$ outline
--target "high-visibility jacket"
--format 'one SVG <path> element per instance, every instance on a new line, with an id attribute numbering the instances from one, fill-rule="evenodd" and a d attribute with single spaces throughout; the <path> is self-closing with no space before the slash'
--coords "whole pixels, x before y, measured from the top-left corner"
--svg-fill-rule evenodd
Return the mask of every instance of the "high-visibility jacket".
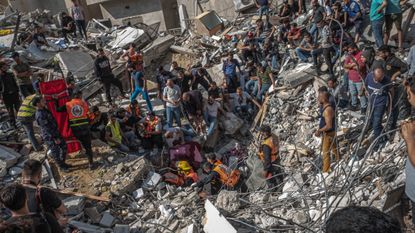
<path id="1" fill-rule="evenodd" d="M 122 143 L 122 136 L 119 122 L 117 120 L 113 125 L 110 120 L 107 125 L 110 129 L 112 137 L 111 136 L 112 140 L 113 140 L 120 144 Z M 107 143 L 111 146 L 115 146 L 117 145 L 111 142 L 109 142 Z"/>
<path id="2" fill-rule="evenodd" d="M 277 146 L 275 145 L 274 136 L 269 136 L 271 137 L 266 138 L 261 145 L 262 148 L 262 145 L 265 145 L 271 148 L 271 162 L 273 162 L 277 160 L 278 155 Z M 261 149 L 258 155 L 261 160 L 264 161 L 265 159 L 264 153 L 263 153 Z"/>
<path id="3" fill-rule="evenodd" d="M 34 116 L 36 112 L 36 107 L 32 105 L 34 104 L 32 102 L 35 96 L 36 96 L 35 94 L 28 96 L 23 100 L 23 101 L 20 108 L 17 114 L 17 119 L 20 121 L 34 121 Z"/>
<path id="4" fill-rule="evenodd" d="M 147 116 L 145 120 L 144 126 L 145 124 L 145 129 L 144 138 L 150 138 L 151 136 L 151 134 L 149 133 L 156 131 L 156 128 L 159 122 L 159 118 L 156 116 L 155 115 L 153 120 L 152 120 Z"/>
<path id="5" fill-rule="evenodd" d="M 135 65 L 136 69 L 139 71 L 143 71 L 143 57 L 142 53 L 138 53 L 133 50 L 130 50 L 129 53 L 128 58 L 129 56 L 129 62 L 130 62 Z"/>
<path id="6" fill-rule="evenodd" d="M 221 165 L 215 166 L 213 170 L 214 171 L 218 173 L 220 178 L 221 183 L 227 186 L 231 187 L 235 187 L 235 185 L 239 182 L 240 176 L 240 171 L 236 169 L 235 170 L 231 170 L 226 166 L 222 164 Z"/>
<path id="7" fill-rule="evenodd" d="M 141 112 L 139 107 L 135 108 L 134 108 L 130 105 L 129 107 L 128 105 L 127 112 L 130 112 L 128 113 L 132 114 L 136 117 L 140 117 L 141 116 Z"/>
<path id="8" fill-rule="evenodd" d="M 69 123 L 70 127 L 75 127 L 79 126 L 88 125 L 89 123 L 89 110 L 88 106 L 86 102 L 80 99 L 72 99 L 72 100 L 66 103 L 66 107 L 69 118 Z"/>

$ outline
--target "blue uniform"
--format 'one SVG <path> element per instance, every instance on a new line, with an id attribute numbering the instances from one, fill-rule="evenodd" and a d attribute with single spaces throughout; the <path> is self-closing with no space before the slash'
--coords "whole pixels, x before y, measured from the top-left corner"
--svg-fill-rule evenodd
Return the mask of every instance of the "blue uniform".
<path id="1" fill-rule="evenodd" d="M 66 142 L 63 139 L 59 132 L 58 126 L 56 121 L 52 114 L 49 110 L 45 109 L 38 109 L 35 114 L 35 119 L 41 130 L 41 136 L 43 140 L 47 145 L 50 151 L 52 156 L 56 161 L 59 165 L 64 164 L 66 158 L 67 150 Z M 54 143 L 57 138 L 61 141 L 59 144 Z"/>

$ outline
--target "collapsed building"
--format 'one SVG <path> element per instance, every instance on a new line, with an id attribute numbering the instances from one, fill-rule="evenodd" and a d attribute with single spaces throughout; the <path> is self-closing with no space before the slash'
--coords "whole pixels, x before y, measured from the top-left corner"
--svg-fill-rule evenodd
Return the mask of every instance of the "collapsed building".
<path id="1" fill-rule="evenodd" d="M 321 139 L 314 136 L 314 131 L 318 123 L 317 90 L 327 82 L 327 76 L 313 76 L 310 66 L 294 63 L 291 52 L 285 48 L 279 48 L 286 53 L 282 68 L 277 76 L 277 88 L 269 91 L 266 99 L 251 125 L 236 117 L 224 122 L 213 138 L 203 144 L 228 161 L 230 167 L 240 163 L 249 189 L 248 194 L 223 189 L 217 196 L 200 197 L 196 189 L 176 187 L 162 181 L 162 176 L 168 169 L 165 162 L 169 156 L 167 151 L 126 154 L 117 152 L 100 140 L 93 141 L 94 153 L 98 155 L 101 168 L 95 172 L 72 172 L 68 174 L 59 174 L 47 161 L 46 154 L 33 152 L 21 129 L 14 129 L 8 124 L 6 111 L 1 110 L 0 127 L 0 183 L 5 184 L 18 181 L 25 160 L 34 158 L 45 162 L 43 176 L 44 184 L 56 190 L 64 199 L 70 218 L 69 227 L 76 228 L 83 232 L 257 232 L 321 232 L 325 222 L 332 212 L 347 206 L 372 206 L 399 219 L 405 225 L 403 211 L 406 207 L 402 198 L 404 192 L 406 149 L 403 139 L 398 134 L 379 151 L 374 153 L 373 146 L 363 132 L 368 120 L 352 111 L 339 109 L 336 114 L 338 146 L 342 159 L 335 163 L 330 174 L 320 172 Z M 174 59 L 185 67 L 191 61 L 198 60 L 219 83 L 222 79 L 221 57 L 227 52 L 237 50 L 231 38 L 243 36 L 259 16 L 251 14 L 241 14 L 232 22 L 223 18 L 214 11 L 207 11 L 189 19 L 186 8 L 179 5 L 180 29 L 160 32 L 160 22 L 149 25 L 143 23 L 119 20 L 91 20 L 88 26 L 90 40 L 65 43 L 59 35 L 59 17 L 46 10 L 38 10 L 25 14 L 6 7 L 0 25 L 9 32 L 0 37 L 0 53 L 6 55 L 13 50 L 18 51 L 36 72 L 34 76 L 41 73 L 47 76 L 47 81 L 72 76 L 77 86 L 83 90 L 84 98 L 92 105 L 101 105 L 105 110 L 102 84 L 94 77 L 93 62 L 98 47 L 103 47 L 111 59 L 115 75 L 127 86 L 129 82 L 125 74 L 125 62 L 119 58 L 130 43 L 135 43 L 142 49 L 146 68 L 150 74 L 165 60 Z M 279 135 L 281 164 L 284 170 L 284 181 L 274 190 L 264 190 L 265 180 L 250 174 L 261 162 L 256 155 L 259 142 L 257 128 L 264 124 L 270 125 L 274 134 Z M 17 35 L 30 32 L 30 25 L 34 22 L 40 23 L 47 29 L 50 48 L 43 50 L 34 46 L 24 47 L 19 45 Z M 404 15 L 408 17 L 408 30 L 413 30 L 412 20 L 414 8 L 410 6 Z M 154 84 L 150 94 L 156 103 L 156 113 L 162 116 L 163 104 L 155 100 Z M 126 101 L 117 98 L 116 105 L 121 106 L 129 105 Z M 406 41 L 412 41 L 414 34 L 407 33 Z M 114 22 L 124 24 L 112 26 Z M 140 99 L 141 106 L 146 103 Z M 105 3 L 111 9 L 111 3 Z"/>

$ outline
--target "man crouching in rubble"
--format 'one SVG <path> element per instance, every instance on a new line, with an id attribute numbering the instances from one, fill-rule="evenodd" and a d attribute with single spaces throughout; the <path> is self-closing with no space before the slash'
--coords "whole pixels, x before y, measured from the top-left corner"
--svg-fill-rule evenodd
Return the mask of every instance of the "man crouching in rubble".
<path id="1" fill-rule="evenodd" d="M 320 123 L 319 128 L 314 135 L 318 137 L 323 135 L 322 142 L 323 167 L 322 172 L 330 172 L 330 149 L 337 159 L 335 160 L 339 160 L 338 152 L 337 152 L 335 125 L 335 113 L 332 105 L 329 100 L 330 96 L 328 92 L 320 92 L 318 98 L 320 106 Z"/>
<path id="2" fill-rule="evenodd" d="M 271 187 L 275 187 L 278 183 L 282 182 L 282 173 L 280 170 L 279 147 L 279 140 L 276 135 L 272 134 L 270 126 L 266 125 L 262 125 L 260 129 L 262 136 L 263 140 L 260 146 L 258 155 L 259 159 L 263 162 L 264 167 L 264 171 L 263 175 L 266 180 Z"/>

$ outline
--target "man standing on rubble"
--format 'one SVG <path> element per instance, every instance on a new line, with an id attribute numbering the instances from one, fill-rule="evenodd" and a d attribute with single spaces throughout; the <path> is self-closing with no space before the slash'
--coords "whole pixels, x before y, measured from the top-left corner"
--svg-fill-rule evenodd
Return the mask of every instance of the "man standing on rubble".
<path id="1" fill-rule="evenodd" d="M 167 121 L 169 128 L 173 127 L 173 117 L 175 118 L 177 126 L 181 127 L 181 122 L 180 118 L 181 112 L 180 106 L 181 100 L 181 92 L 180 88 L 176 85 L 174 84 L 173 79 L 168 79 L 167 82 L 166 86 L 163 91 L 163 99 L 166 103 L 166 109 Z"/>
<path id="2" fill-rule="evenodd" d="M 282 181 L 282 172 L 280 168 L 279 147 L 279 140 L 276 135 L 272 134 L 270 126 L 266 125 L 262 125 L 260 129 L 262 136 L 263 140 L 260 146 L 258 155 L 259 159 L 263 162 L 264 170 L 263 176 L 272 187 L 275 187 L 278 183 Z"/>
<path id="3" fill-rule="evenodd" d="M 61 170 L 62 171 L 67 172 L 71 166 L 65 163 L 67 152 L 67 146 L 65 142 L 60 134 L 57 123 L 51 112 L 46 108 L 46 103 L 44 99 L 40 97 L 35 97 L 32 101 L 33 105 L 36 106 L 37 110 L 35 116 L 36 121 L 41 130 L 41 135 L 43 140 L 46 144 L 51 153 L 52 158 L 53 158 Z"/>
<path id="4" fill-rule="evenodd" d="M 368 91 L 370 102 L 371 121 L 375 140 L 380 136 L 383 130 L 382 121 L 387 108 L 389 94 L 391 86 L 391 82 L 390 78 L 386 76 L 383 67 L 379 66 L 380 67 L 375 68 L 373 72 L 369 73 L 365 81 L 367 87 L 366 90 Z M 379 138 L 374 148 L 375 152 L 379 147 L 386 139 L 383 137 Z"/>
<path id="5" fill-rule="evenodd" d="M 85 13 L 83 8 L 79 5 L 77 0 L 72 0 L 73 4 L 73 6 L 71 10 L 72 16 L 75 21 L 76 25 L 81 36 L 82 37 L 84 37 L 87 41 L 86 22 L 86 18 Z"/>
<path id="6" fill-rule="evenodd" d="M 192 90 L 194 90 L 198 89 L 198 85 L 200 84 L 207 92 L 209 88 L 209 84 L 213 81 L 211 77 L 205 68 L 201 67 L 196 67 L 198 68 L 193 68 L 191 71 L 192 77 L 193 75 L 192 86 Z"/>
<path id="7" fill-rule="evenodd" d="M 109 104 L 112 105 L 112 100 L 110 91 L 111 89 L 111 85 L 115 85 L 119 90 L 120 91 L 122 96 L 125 98 L 125 95 L 123 89 L 122 84 L 120 80 L 116 78 L 112 72 L 112 68 L 111 67 L 110 62 L 103 49 L 99 47 L 98 51 L 98 55 L 96 59 L 94 64 L 95 72 L 96 77 L 103 83 L 106 94 L 106 97 Z"/>
<path id="8" fill-rule="evenodd" d="M 340 159 L 337 150 L 336 135 L 335 116 L 335 112 L 331 102 L 330 101 L 330 94 L 327 92 L 319 92 L 318 99 L 320 106 L 320 118 L 319 129 L 315 132 L 315 136 L 320 137 L 321 135 L 323 136 L 322 141 L 322 147 L 323 167 L 322 172 L 331 172 L 330 166 L 331 164 L 331 156 L 330 152 L 335 155 L 337 161 Z"/>
<path id="9" fill-rule="evenodd" d="M 147 81 L 144 76 L 143 71 L 139 70 L 134 64 L 129 64 L 128 66 L 128 70 L 131 75 L 131 94 L 132 92 L 130 99 L 131 102 L 135 100 L 139 94 L 142 94 L 142 96 L 146 102 L 148 111 L 152 112 L 153 110 L 152 104 L 149 97 L 147 89 Z"/>
<path id="10" fill-rule="evenodd" d="M 14 127 L 16 127 L 16 120 L 15 113 L 19 110 L 21 102 L 20 102 L 18 85 L 16 83 L 14 75 L 8 71 L 10 67 L 4 62 L 0 61 L 0 101 L 4 101 L 3 102 L 8 112 L 10 124 Z"/>
<path id="11" fill-rule="evenodd" d="M 79 90 L 75 90 L 73 94 L 73 98 L 63 106 L 59 106 L 57 101 L 59 100 L 55 99 L 55 104 L 57 112 L 67 112 L 69 119 L 69 125 L 75 137 L 80 141 L 86 152 L 87 158 L 88 156 L 89 167 L 92 171 L 95 167 L 93 161 L 93 155 L 91 142 L 92 138 L 89 123 L 90 120 L 89 115 L 89 109 L 88 105 L 82 98 L 82 92 Z"/>
<path id="12" fill-rule="evenodd" d="M 228 90 L 228 93 L 235 93 L 236 89 L 239 85 L 239 77 L 238 77 L 236 69 L 238 68 L 238 69 L 241 74 L 241 68 L 239 62 L 235 59 L 233 57 L 233 53 L 230 52 L 227 56 L 225 60 L 223 62 L 223 72 L 225 77 Z"/>
<path id="13" fill-rule="evenodd" d="M 24 99 L 20 108 L 17 114 L 17 120 L 20 122 L 24 129 L 30 142 L 31 142 L 32 146 L 35 151 L 40 151 L 42 148 L 36 138 L 34 134 L 33 122 L 35 121 L 36 106 L 33 105 L 33 99 L 34 99 L 36 95 L 34 94 L 29 96 Z"/>
<path id="14" fill-rule="evenodd" d="M 270 2 L 267 0 L 255 0 L 255 3 L 258 9 L 259 17 L 261 20 L 262 18 L 262 16 L 265 15 L 266 17 L 266 19 L 267 23 L 269 19 L 270 7 Z"/>
<path id="15" fill-rule="evenodd" d="M 24 98 L 35 93 L 31 79 L 32 72 L 30 66 L 26 63 L 22 61 L 21 61 L 19 53 L 15 52 L 12 55 L 12 59 L 14 60 L 16 64 L 12 66 L 12 69 L 17 81 L 19 88 L 21 94 Z"/>

